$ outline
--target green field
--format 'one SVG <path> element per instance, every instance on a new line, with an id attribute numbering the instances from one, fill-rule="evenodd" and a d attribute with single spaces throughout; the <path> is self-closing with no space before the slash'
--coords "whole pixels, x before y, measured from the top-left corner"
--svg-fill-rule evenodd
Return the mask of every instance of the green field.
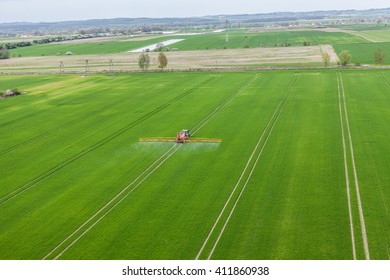
<path id="1" fill-rule="evenodd" d="M 359 34 L 365 38 L 366 38 L 374 42 L 390 42 L 390 27 L 389 29 L 383 30 L 377 30 L 361 31 L 357 33 L 356 34 L 356 35 L 360 35 Z"/>
<path id="2" fill-rule="evenodd" d="M 303 43 L 307 41 L 312 45 L 329 44 L 363 43 L 368 41 L 363 38 L 346 33 L 340 32 L 326 32 L 309 30 L 305 31 L 271 31 L 255 33 L 249 33 L 244 30 L 234 30 L 229 32 L 229 39 L 226 43 L 226 32 L 195 35 L 171 35 L 147 40 L 143 39 L 139 41 L 118 41 L 118 39 L 113 39 L 113 41 L 92 43 L 88 42 L 81 43 L 55 44 L 37 45 L 10 50 L 11 57 L 18 56 L 26 57 L 35 56 L 48 56 L 65 55 L 66 52 L 70 51 L 75 55 L 102 54 L 110 54 L 121 53 L 171 39 L 185 39 L 184 41 L 168 46 L 171 48 L 177 48 L 180 50 L 191 50 L 222 49 L 226 48 L 231 49 L 235 49 L 247 47 L 251 48 L 283 46 L 286 44 L 293 46 L 303 46 Z"/>
<path id="3" fill-rule="evenodd" d="M 370 43 L 348 44 L 344 44 L 334 45 L 334 48 L 337 54 L 338 54 L 344 50 L 348 50 L 352 56 L 352 63 L 369 64 L 375 64 L 374 53 L 380 48 L 386 52 L 389 57 L 390 54 L 390 42 L 388 43 Z M 390 60 L 387 56 L 385 63 L 386 65 L 390 64 Z"/>
<path id="4" fill-rule="evenodd" d="M 0 76 L 0 90 L 17 87 L 28 94 L 0 101 L 0 259 L 291 259 L 354 259 L 363 259 L 367 258 L 359 212 L 363 212 L 370 259 L 389 259 L 390 243 L 390 176 L 388 170 L 390 155 L 390 127 L 390 71 L 298 71 L 280 71 L 231 73 L 145 73 L 80 77 L 76 75 L 54 76 Z M 190 129 L 196 137 L 219 138 L 224 141 L 218 144 L 192 143 L 139 143 L 139 137 L 171 137 L 184 128 Z M 350 185 L 347 193 L 346 166 Z M 360 198 L 355 185 L 358 181 Z M 352 141 L 347 136 L 349 127 Z M 347 207 L 349 193 L 351 206 Z"/>
<path id="5" fill-rule="evenodd" d="M 20 56 L 24 57 L 37 56 L 50 56 L 65 55 L 69 50 L 75 55 L 107 54 L 112 54 L 117 53 L 126 52 L 130 50 L 140 48 L 148 45 L 158 43 L 162 39 L 154 38 L 149 40 L 131 41 L 120 41 L 96 42 L 92 43 L 88 42 L 76 43 L 55 43 L 29 46 L 10 50 L 11 56 Z"/>
<path id="6" fill-rule="evenodd" d="M 378 24 L 370 24 L 364 23 L 366 24 L 356 24 L 336 25 L 332 25 L 328 26 L 337 30 L 345 32 L 356 36 L 361 37 L 366 40 L 374 42 L 390 42 L 390 26 L 386 24 L 376 25 Z"/>
<path id="7" fill-rule="evenodd" d="M 292 46 L 302 46 L 305 41 L 310 43 L 311 45 L 330 44 L 357 43 L 368 42 L 362 38 L 349 34 L 341 32 L 334 32 L 330 33 L 326 32 L 309 30 L 303 31 L 263 31 L 256 33 L 249 33 L 242 31 L 237 31 L 229 32 L 228 42 L 226 42 L 226 36 L 225 32 L 213 34 L 209 34 L 190 37 L 183 41 L 174 45 L 181 50 L 202 49 L 213 49 L 234 48 L 242 48 L 247 47 L 254 48 L 262 46 L 267 47 L 283 46 L 288 43 Z"/>

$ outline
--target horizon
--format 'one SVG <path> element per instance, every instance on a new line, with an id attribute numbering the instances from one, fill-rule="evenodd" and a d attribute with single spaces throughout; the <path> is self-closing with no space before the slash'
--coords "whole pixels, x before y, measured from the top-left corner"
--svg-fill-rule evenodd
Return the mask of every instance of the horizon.
<path id="1" fill-rule="evenodd" d="M 390 9 L 390 5 L 389 7 L 380 8 L 360 9 L 339 9 L 341 10 L 335 9 L 321 10 L 299 11 L 277 11 L 261 13 L 239 13 L 233 14 L 235 13 L 227 14 L 211 14 L 195 16 L 187 16 L 179 17 L 181 16 L 173 17 L 149 17 L 145 16 L 133 17 L 122 17 L 102 18 L 98 18 L 76 19 L 67 20 L 53 21 L 27 21 L 5 22 L 0 22 L 0 24 L 7 24 L 30 23 L 34 24 L 47 23 L 53 23 L 74 22 L 85 21 L 104 20 L 127 19 L 163 19 L 178 18 L 182 19 L 191 18 L 214 17 L 221 16 L 228 16 L 251 15 L 270 15 L 276 13 L 310 13 L 323 12 L 342 11 L 340 12 L 347 11 L 360 11 L 377 10 L 381 10 Z"/>
<path id="2" fill-rule="evenodd" d="M 163 3 L 154 0 L 150 0 L 146 6 L 142 3 L 125 3 L 124 0 L 111 0 L 108 9 L 105 2 L 98 0 L 95 7 L 91 10 L 91 5 L 85 2 L 79 3 L 73 0 L 70 0 L 66 3 L 58 3 L 54 9 L 48 0 L 0 0 L 2 7 L 2 11 L 7 10 L 8 14 L 0 14 L 0 24 L 27 23 L 47 23 L 98 20 L 109 20 L 123 18 L 144 18 L 153 19 L 176 18 L 195 18 L 213 16 L 250 15 L 260 14 L 310 12 L 343 11 L 356 11 L 386 9 L 390 8 L 388 1 L 380 0 L 374 0 L 369 3 L 343 2 L 343 3 L 333 0 L 317 2 L 315 4 L 308 0 L 296 0 L 291 7 L 291 2 L 284 0 L 267 1 L 259 7 L 259 4 L 251 0 L 243 0 L 239 3 L 230 3 L 230 1 L 216 0 L 211 6 L 207 0 L 198 0 L 195 4 L 191 2 L 183 6 L 183 1 L 171 0 L 167 0 Z M 150 6 L 155 2 L 156 8 L 150 10 Z M 74 10 L 74 6 L 80 7 Z M 205 6 L 200 4 L 205 2 Z M 17 18 L 13 17 L 17 14 Z M 71 3 L 78 3 L 74 5 Z"/>

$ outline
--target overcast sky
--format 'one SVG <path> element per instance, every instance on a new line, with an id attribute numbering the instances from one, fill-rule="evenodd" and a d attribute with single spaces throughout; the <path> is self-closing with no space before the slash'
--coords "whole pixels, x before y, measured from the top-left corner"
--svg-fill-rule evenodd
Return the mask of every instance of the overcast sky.
<path id="1" fill-rule="evenodd" d="M 0 22 L 18 22 L 25 21 L 40 22 L 44 21 L 48 22 L 70 20 L 95 19 L 101 19 L 123 17 L 182 17 L 226 14 L 255 13 L 263 13 L 283 11 L 306 11 L 344 9 L 360 9 L 383 8 L 390 7 L 390 0 L 190 0 L 192 1 L 183 0 L 83 0 L 0 0 Z"/>

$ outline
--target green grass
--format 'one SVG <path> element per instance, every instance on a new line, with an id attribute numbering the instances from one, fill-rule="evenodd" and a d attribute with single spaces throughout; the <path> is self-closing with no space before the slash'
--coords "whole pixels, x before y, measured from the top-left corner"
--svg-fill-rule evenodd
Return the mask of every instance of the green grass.
<path id="1" fill-rule="evenodd" d="M 155 39 L 136 41 L 118 41 L 98 42 L 92 43 L 88 42 L 82 43 L 65 43 L 57 44 L 53 43 L 51 44 L 35 45 L 28 47 L 13 49 L 9 51 L 11 57 L 16 56 L 28 57 L 33 56 L 50 56 L 65 55 L 69 50 L 75 55 L 111 54 L 120 53 L 126 52 L 130 50 L 140 48 L 148 45 L 157 43 L 162 41 L 160 38 L 153 38 Z"/>
<path id="2" fill-rule="evenodd" d="M 330 25 L 330 27 L 333 27 L 346 30 L 359 31 L 372 31 L 385 30 L 389 30 L 390 28 L 390 26 L 387 24 L 379 24 L 381 25 L 375 24 L 344 24 L 342 25 Z"/>
<path id="3" fill-rule="evenodd" d="M 355 34 L 357 35 L 361 34 L 364 38 L 366 38 L 375 42 L 390 42 L 390 27 L 389 29 L 383 30 L 375 30 L 365 31 L 361 31 L 358 33 Z"/>
<path id="4" fill-rule="evenodd" d="M 367 40 L 357 36 L 340 32 L 331 33 L 319 31 L 278 31 L 255 33 L 248 33 L 243 30 L 233 30 L 229 32 L 229 42 L 226 42 L 226 35 L 224 32 L 220 33 L 213 33 L 190 36 L 176 35 L 171 35 L 148 40 L 134 41 L 116 41 L 91 43 L 87 42 L 83 43 L 67 44 L 54 44 L 38 45 L 10 50 L 11 57 L 18 56 L 26 57 L 35 56 L 48 56 L 65 55 L 66 52 L 70 51 L 75 55 L 102 54 L 110 54 L 121 53 L 171 39 L 185 39 L 184 41 L 168 46 L 171 48 L 177 48 L 180 50 L 195 50 L 218 49 L 228 48 L 232 49 L 248 47 L 255 48 L 262 46 L 267 47 L 281 46 L 287 43 L 293 46 L 302 46 L 305 41 L 309 41 L 311 45 L 328 44 L 358 43 L 367 42 Z"/>
<path id="5" fill-rule="evenodd" d="M 55 76 L 0 76 L 1 87 L 17 87 L 29 94 L 0 101 L 0 259 L 41 259 L 61 244 L 48 258 L 73 259 L 194 259 L 238 181 L 263 131 L 270 135 L 269 140 L 261 139 L 260 146 L 266 145 L 213 255 L 213 259 L 352 259 L 337 90 L 336 71 L 302 72 L 283 71 L 231 73 L 147 73 L 112 75 L 95 75 L 83 78 L 75 75 Z M 385 124 L 390 120 L 389 71 L 344 71 L 343 75 L 361 190 L 372 259 L 388 259 L 390 223 L 388 209 L 390 203 L 388 161 L 390 148 L 387 141 L 390 131 Z M 210 137 L 224 139 L 220 144 L 184 144 L 148 176 L 148 167 L 175 145 L 170 143 L 139 143 L 138 138 L 174 136 L 179 129 L 191 129 L 200 125 L 195 137 Z M 248 169 L 232 198 L 200 258 L 206 258 L 212 247 L 249 174 Z M 357 210 L 353 207 L 356 240 L 360 240 Z M 274 113 L 289 92 L 290 94 L 277 121 Z M 5 202 L 2 198 L 15 191 L 18 195 Z M 360 242 L 357 246 L 358 257 L 363 258 Z M 120 194 L 127 186 L 134 191 Z M 130 185 L 139 176 L 145 180 Z M 82 230 L 67 238 L 81 226 Z M 274 127 L 266 126 L 270 119 Z M 356 205 L 356 193 L 352 201 Z M 110 207 L 102 208 L 111 201 Z"/>
<path id="6" fill-rule="evenodd" d="M 338 44 L 334 45 L 334 48 L 337 54 L 338 54 L 344 50 L 348 50 L 352 56 L 352 63 L 369 64 L 375 64 L 374 53 L 381 47 L 387 54 L 387 58 L 384 64 L 390 64 L 390 43 L 360 43 L 358 44 Z"/>
<path id="7" fill-rule="evenodd" d="M 181 50 L 206 49 L 240 48 L 247 46 L 251 48 L 259 47 L 262 45 L 266 47 L 282 46 L 280 45 L 288 43 L 294 46 L 302 46 L 305 41 L 309 41 L 311 45 L 328 44 L 352 43 L 367 42 L 362 38 L 341 32 L 337 33 L 330 33 L 319 31 L 274 31 L 255 33 L 246 33 L 242 31 L 234 31 L 229 33 L 229 41 L 226 43 L 226 35 L 224 32 L 220 33 L 195 36 L 189 36 L 186 40 L 173 45 Z"/>

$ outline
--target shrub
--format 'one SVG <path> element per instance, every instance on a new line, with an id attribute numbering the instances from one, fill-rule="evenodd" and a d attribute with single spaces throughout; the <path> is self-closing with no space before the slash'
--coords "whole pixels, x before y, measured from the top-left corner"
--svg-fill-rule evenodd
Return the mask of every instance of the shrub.
<path id="1" fill-rule="evenodd" d="M 9 53 L 7 48 L 6 47 L 2 47 L 1 51 L 0 52 L 0 59 L 9 59 Z"/>
<path id="2" fill-rule="evenodd" d="M 338 57 L 339 57 L 340 63 L 342 66 L 346 66 L 350 63 L 352 59 L 352 55 L 348 52 L 350 51 L 345 50 L 341 52 Z"/>
<path id="3" fill-rule="evenodd" d="M 380 48 L 376 50 L 374 54 L 374 59 L 376 64 L 384 64 L 387 57 L 387 53 L 381 48 Z"/>

